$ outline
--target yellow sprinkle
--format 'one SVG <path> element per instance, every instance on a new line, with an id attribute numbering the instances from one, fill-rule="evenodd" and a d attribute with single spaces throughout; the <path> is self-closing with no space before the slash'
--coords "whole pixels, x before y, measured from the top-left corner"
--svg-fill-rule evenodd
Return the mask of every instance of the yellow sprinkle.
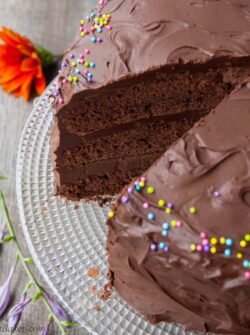
<path id="1" fill-rule="evenodd" d="M 69 82 L 72 82 L 73 81 L 73 77 L 71 76 L 69 76 L 68 79 Z"/>
<path id="2" fill-rule="evenodd" d="M 73 79 L 74 82 L 77 82 L 78 81 L 78 77 L 76 76 L 74 76 Z"/>
<path id="3" fill-rule="evenodd" d="M 81 37 L 85 37 L 86 33 L 85 32 L 81 32 Z"/>
<path id="4" fill-rule="evenodd" d="M 108 216 L 109 218 L 113 218 L 115 213 L 113 211 L 109 211 Z"/>
<path id="5" fill-rule="evenodd" d="M 248 242 L 250 242 L 250 234 L 246 234 L 245 236 L 245 240 Z"/>
<path id="6" fill-rule="evenodd" d="M 158 205 L 161 207 L 165 206 L 165 201 L 162 199 L 161 198 L 158 202 Z"/>
<path id="7" fill-rule="evenodd" d="M 170 214 L 171 214 L 172 210 L 170 208 L 166 208 L 165 211 L 165 213 Z"/>
<path id="8" fill-rule="evenodd" d="M 153 186 L 149 186 L 147 189 L 147 193 L 152 194 L 156 191 L 155 190 Z"/>
<path id="9" fill-rule="evenodd" d="M 172 220 L 171 222 L 171 226 L 174 227 L 176 227 L 177 221 L 178 220 Z"/>
<path id="10" fill-rule="evenodd" d="M 105 25 L 109 24 L 108 23 L 106 20 L 102 23 Z"/>
<path id="11" fill-rule="evenodd" d="M 243 258 L 243 254 L 241 253 L 237 253 L 236 256 L 238 259 L 242 259 Z"/>
<path id="12" fill-rule="evenodd" d="M 220 244 L 224 245 L 226 242 L 226 238 L 225 237 L 221 237 L 220 240 Z"/>
<path id="13" fill-rule="evenodd" d="M 97 23 L 96 25 L 95 23 L 94 28 L 97 29 L 98 27 Z"/>
<path id="14" fill-rule="evenodd" d="M 196 245 L 195 244 L 191 244 L 190 247 L 191 251 L 196 251 Z"/>
<path id="15" fill-rule="evenodd" d="M 240 246 L 244 248 L 247 246 L 247 242 L 245 240 L 241 240 L 243 241 L 240 241 Z"/>
<path id="16" fill-rule="evenodd" d="M 82 25 L 84 25 L 85 21 L 83 20 L 81 20 L 80 23 Z"/>
<path id="17" fill-rule="evenodd" d="M 141 181 L 140 183 L 139 181 L 139 186 L 143 188 L 145 186 L 145 182 Z"/>
<path id="18" fill-rule="evenodd" d="M 212 247 L 210 250 L 211 253 L 214 254 L 218 251 L 217 250 L 216 247 Z"/>
<path id="19" fill-rule="evenodd" d="M 76 62 L 73 62 L 71 63 L 72 67 L 76 67 L 77 63 L 76 65 Z"/>
<path id="20" fill-rule="evenodd" d="M 197 211 L 198 210 L 194 207 L 191 207 L 189 210 L 189 211 L 191 214 L 195 214 Z"/>
<path id="21" fill-rule="evenodd" d="M 217 238 L 213 237 L 210 239 L 210 241 L 212 245 L 216 245 L 218 242 Z"/>
<path id="22" fill-rule="evenodd" d="M 111 15 L 110 14 L 106 14 L 107 19 L 108 18 L 111 18 Z"/>

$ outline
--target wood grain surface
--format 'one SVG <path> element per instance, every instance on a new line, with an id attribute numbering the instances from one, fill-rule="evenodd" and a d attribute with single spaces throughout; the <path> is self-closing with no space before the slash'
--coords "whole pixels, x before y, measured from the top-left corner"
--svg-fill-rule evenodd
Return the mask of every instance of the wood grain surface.
<path id="1" fill-rule="evenodd" d="M 36 43 L 50 50 L 56 54 L 60 54 L 65 51 L 78 28 L 80 18 L 86 14 L 88 9 L 92 7 L 96 4 L 96 0 L 0 0 L 0 27 L 4 25 L 13 29 L 28 37 Z M 28 254 L 28 250 L 20 227 L 16 200 L 15 185 L 15 169 L 17 148 L 24 125 L 32 109 L 32 102 L 27 103 L 4 93 L 0 90 L 0 175 L 5 175 L 8 179 L 1 183 L 0 187 L 4 192 L 11 216 L 15 224 L 15 228 L 18 238 L 22 245 L 23 250 Z M 39 329 L 47 323 L 47 313 L 42 304 L 38 301 L 36 304 L 30 305 L 25 311 L 19 329 L 15 334 L 34 335 L 39 333 Z M 15 255 L 15 251 L 11 243 L 0 250 L 0 286 L 2 285 L 13 262 Z M 18 267 L 13 283 L 12 281 L 12 288 L 15 293 L 15 302 L 18 298 L 27 282 L 26 274 Z M 5 330 L 6 321 L 6 315 L 0 322 L 0 335 L 7 334 L 11 334 Z M 83 335 L 84 331 L 77 326 L 68 333 L 75 335 Z M 33 272 L 41 283 L 45 285 L 36 268 L 33 268 Z M 50 335 L 61 333 L 55 327 L 51 327 Z M 3 220 L 0 215 L 0 229 L 3 225 Z"/>

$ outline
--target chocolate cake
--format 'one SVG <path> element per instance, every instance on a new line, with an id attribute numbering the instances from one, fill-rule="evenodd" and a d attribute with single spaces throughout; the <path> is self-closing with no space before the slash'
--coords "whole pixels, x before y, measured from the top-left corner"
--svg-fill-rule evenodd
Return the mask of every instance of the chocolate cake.
<path id="1" fill-rule="evenodd" d="M 108 224 L 109 230 L 107 247 L 109 256 L 111 282 L 121 297 L 153 324 L 162 321 L 179 323 L 186 329 L 203 333 L 210 332 L 217 334 L 250 335 L 250 145 L 250 79 L 239 87 L 213 111 L 199 122 L 176 142 L 140 177 L 123 190 L 109 216 Z"/>
<path id="2" fill-rule="evenodd" d="M 164 153 L 167 147 L 192 127 L 194 123 L 216 106 L 241 80 L 250 74 L 250 4 L 248 0 L 101 0 L 97 8 L 92 11 L 86 19 L 81 20 L 79 33 L 64 58 L 53 97 L 53 108 L 55 119 L 51 140 L 55 178 L 57 193 L 71 199 L 90 198 L 97 195 L 115 194 L 134 177 L 139 175 Z"/>

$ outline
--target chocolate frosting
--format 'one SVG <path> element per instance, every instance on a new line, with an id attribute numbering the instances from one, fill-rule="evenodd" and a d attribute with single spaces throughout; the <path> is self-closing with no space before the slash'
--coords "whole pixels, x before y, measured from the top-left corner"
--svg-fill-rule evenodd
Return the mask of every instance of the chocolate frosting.
<path id="1" fill-rule="evenodd" d="M 115 205 L 108 221 L 109 233 L 107 245 L 112 282 L 119 295 L 154 324 L 161 321 L 179 323 L 186 329 L 203 333 L 210 331 L 216 334 L 250 335 L 250 160 L 250 80 L 241 85 L 214 110 L 167 150 L 163 156 L 139 179 L 125 188 Z M 228 1 L 209 1 L 209 4 L 227 6 Z"/>
<path id="2" fill-rule="evenodd" d="M 109 24 L 103 27 L 101 33 L 91 30 L 95 18 L 88 17 L 79 29 L 88 31 L 84 38 L 78 33 L 72 45 L 66 54 L 63 61 L 63 67 L 59 73 L 57 89 L 55 95 L 54 109 L 58 111 L 71 100 L 73 96 L 77 99 L 77 93 L 81 92 L 89 94 L 89 90 L 95 90 L 108 84 L 124 78 L 131 77 L 143 72 L 166 65 L 173 66 L 179 63 L 204 63 L 215 58 L 225 58 L 232 59 L 238 57 L 250 56 L 250 5 L 248 0 L 156 0 L 104 0 L 92 13 L 97 17 L 99 13 L 107 13 L 111 15 Z M 88 68 L 93 76 L 89 83 L 84 72 L 87 68 L 82 64 L 77 64 L 81 54 L 85 56 L 84 60 L 95 63 L 95 68 Z M 94 37 L 101 39 L 102 43 L 90 41 Z M 77 82 L 67 82 L 68 79 L 72 80 L 76 77 Z M 88 48 L 90 53 L 85 53 Z M 75 61 L 76 65 L 71 67 Z M 76 70 L 81 72 L 76 74 Z"/>

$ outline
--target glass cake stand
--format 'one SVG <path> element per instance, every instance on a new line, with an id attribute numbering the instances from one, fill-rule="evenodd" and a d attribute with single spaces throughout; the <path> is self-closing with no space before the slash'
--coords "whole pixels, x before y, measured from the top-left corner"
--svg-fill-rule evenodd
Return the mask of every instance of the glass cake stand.
<path id="1" fill-rule="evenodd" d="M 113 293 L 112 298 L 107 301 L 101 300 L 98 294 L 107 282 L 107 263 L 105 247 L 106 232 L 105 221 L 108 208 L 102 208 L 95 202 L 88 203 L 84 201 L 77 203 L 66 201 L 58 197 L 54 196 L 52 167 L 50 159 L 50 150 L 49 139 L 53 116 L 49 106 L 48 97 L 54 90 L 55 83 L 52 83 L 41 97 L 35 101 L 33 110 L 27 122 L 22 135 L 18 151 L 16 184 L 18 205 L 19 209 L 21 224 L 30 252 L 39 271 L 55 296 L 72 317 L 76 321 L 82 326 L 86 334 L 125 335 L 135 334 L 140 335 L 195 335 L 190 332 L 185 333 L 180 327 L 162 323 L 156 326 L 151 325 L 136 313 Z M 100 269 L 100 276 L 94 279 L 88 278 L 87 271 L 93 267 Z M 96 285 L 97 293 L 89 288 Z"/>

